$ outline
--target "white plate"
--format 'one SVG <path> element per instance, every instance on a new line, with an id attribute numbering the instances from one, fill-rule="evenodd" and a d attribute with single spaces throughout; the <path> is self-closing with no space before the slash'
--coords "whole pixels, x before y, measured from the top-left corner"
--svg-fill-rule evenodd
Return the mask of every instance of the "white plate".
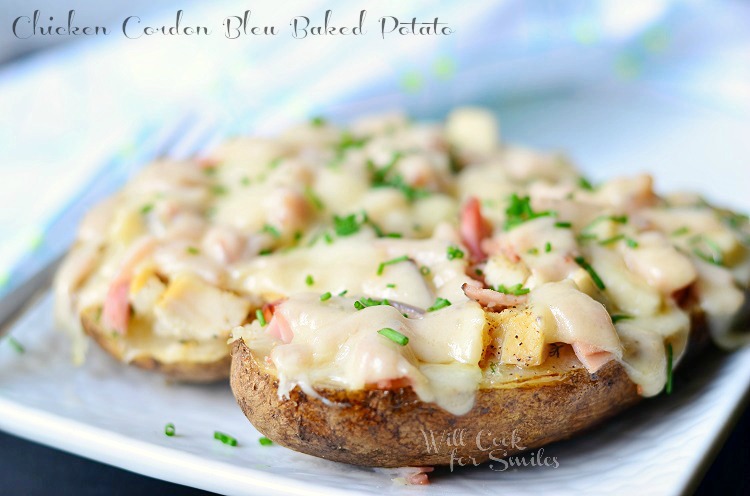
<path id="1" fill-rule="evenodd" d="M 383 494 L 413 494 L 424 489 L 394 485 L 387 474 L 318 459 L 275 446 L 265 448 L 258 443 L 259 435 L 244 418 L 227 385 L 203 386 L 174 385 L 154 374 L 119 365 L 99 350 L 93 348 L 85 365 L 77 369 L 70 364 L 67 338 L 52 329 L 51 299 L 48 295 L 21 320 L 13 334 L 27 349 L 21 356 L 6 345 L 0 348 L 0 428 L 29 439 L 150 476 L 221 493 L 234 494 Z M 432 477 L 431 494 L 598 494 L 675 494 L 685 488 L 721 434 L 750 382 L 750 348 L 726 357 L 713 360 L 687 379 L 676 382 L 676 395 L 651 400 L 580 438 L 546 447 L 543 456 L 557 457 L 559 468 L 529 466 L 516 470 L 494 471 L 487 466 L 451 473 L 444 471 Z M 238 447 L 225 446 L 212 438 L 216 429 L 238 438 Z M 164 436 L 164 426 L 169 422 L 176 424 L 176 437 Z"/>
<path id="2" fill-rule="evenodd" d="M 695 484 L 729 428 L 750 383 L 750 348 L 725 356 L 714 356 L 676 383 L 676 394 L 650 400 L 577 439 L 547 447 L 543 456 L 556 457 L 559 468 L 531 466 L 494 472 L 487 466 L 435 474 L 429 487 L 394 486 L 386 473 L 329 462 L 281 448 L 259 446 L 257 433 L 244 418 L 226 385 L 194 386 L 167 384 L 162 377 L 117 364 L 94 346 L 85 365 L 77 369 L 70 364 L 68 340 L 54 329 L 49 295 L 26 314 L 11 333 L 26 347 L 26 354 L 18 355 L 5 342 L 0 348 L 0 428 L 26 438 L 153 477 L 227 494 L 422 494 L 604 494 L 679 494 Z M 747 209 L 748 155 L 746 140 L 747 122 L 707 109 L 688 109 L 655 96 L 621 99 L 608 94 L 586 94 L 584 98 L 553 101 L 505 109 L 506 127 L 512 136 L 535 145 L 570 147 L 583 166 L 600 163 L 608 170 L 588 170 L 594 178 L 630 170 L 655 170 L 660 188 L 688 186 L 706 191 L 728 203 Z M 238 438 L 238 447 L 224 446 L 212 438 L 216 429 Z M 166 437 L 163 432 L 166 423 L 174 422 L 178 436 Z"/>

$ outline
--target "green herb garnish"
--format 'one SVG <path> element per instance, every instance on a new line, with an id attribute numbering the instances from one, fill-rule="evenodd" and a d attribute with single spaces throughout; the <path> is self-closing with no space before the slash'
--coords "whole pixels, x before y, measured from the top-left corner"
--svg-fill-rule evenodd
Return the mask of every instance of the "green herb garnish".
<path id="1" fill-rule="evenodd" d="M 593 191 L 594 189 L 593 185 L 584 177 L 580 177 L 579 180 L 578 185 L 579 183 L 580 188 L 589 191 Z"/>
<path id="2" fill-rule="evenodd" d="M 626 242 L 627 246 L 634 249 L 639 247 L 639 243 L 635 240 L 631 238 L 627 237 Z"/>
<path id="3" fill-rule="evenodd" d="M 228 190 L 225 186 L 221 185 L 215 185 L 211 187 L 211 191 L 214 195 L 218 196 L 225 195 L 228 191 Z"/>
<path id="4" fill-rule="evenodd" d="M 354 302 L 354 306 L 357 310 L 361 310 L 365 308 L 373 306 L 386 305 L 390 305 L 390 302 L 386 299 L 380 300 L 368 297 L 364 297 Z"/>
<path id="5" fill-rule="evenodd" d="M 605 290 L 607 288 L 603 282 L 592 266 L 583 258 L 584 257 L 579 256 L 575 258 L 576 263 L 588 272 L 597 287 L 601 290 Z"/>
<path id="6" fill-rule="evenodd" d="M 692 241 L 695 243 L 700 243 L 701 241 L 710 249 L 710 253 L 707 253 L 697 246 L 693 247 L 693 253 L 700 258 L 715 265 L 722 266 L 724 265 L 723 255 L 721 249 L 715 241 L 705 236 L 699 235 Z"/>
<path id="7" fill-rule="evenodd" d="M 265 232 L 277 239 L 281 237 L 281 234 L 279 230 L 273 226 L 269 224 L 265 224 L 262 229 L 262 232 Z"/>
<path id="8" fill-rule="evenodd" d="M 531 290 L 528 288 L 524 288 L 521 283 L 508 287 L 504 285 L 500 285 L 494 290 L 501 293 L 514 295 L 518 296 L 528 294 Z"/>
<path id="9" fill-rule="evenodd" d="M 377 332 L 388 339 L 401 346 L 407 345 L 409 341 L 409 338 L 394 329 L 385 327 L 381 329 Z"/>
<path id="10" fill-rule="evenodd" d="M 173 437 L 175 434 L 175 427 L 173 423 L 169 423 L 165 425 L 164 431 L 165 435 L 169 437 Z"/>
<path id="11" fill-rule="evenodd" d="M 235 438 L 219 431 L 214 431 L 214 439 L 221 441 L 223 444 L 231 446 L 237 446 L 238 442 Z"/>
<path id="12" fill-rule="evenodd" d="M 518 226 L 523 223 L 536 218 L 554 215 L 553 212 L 549 211 L 537 212 L 533 211 L 530 201 L 530 197 L 518 197 L 514 192 L 509 199 L 509 205 L 506 210 L 506 219 L 504 227 L 506 231 Z"/>
<path id="13" fill-rule="evenodd" d="M 615 314 L 611 315 L 612 324 L 614 324 L 622 320 L 628 320 L 633 318 L 633 316 L 625 314 Z"/>
<path id="14" fill-rule="evenodd" d="M 197 248 L 193 246 L 188 246 L 186 249 L 187 254 L 196 255 L 200 254 L 200 250 Z"/>
<path id="15" fill-rule="evenodd" d="M 348 290 L 346 289 L 342 290 L 338 295 L 339 296 L 345 296 L 347 294 Z"/>
<path id="16" fill-rule="evenodd" d="M 24 346 L 12 336 L 8 336 L 7 339 L 8 344 L 14 349 L 16 353 L 20 354 L 24 354 L 26 350 Z"/>
<path id="17" fill-rule="evenodd" d="M 329 300 L 332 296 L 333 295 L 329 292 L 325 292 L 327 293 L 323 293 L 320 297 L 320 301 L 325 301 Z"/>
<path id="18" fill-rule="evenodd" d="M 559 222 L 555 222 L 555 227 L 560 228 L 571 228 L 573 223 L 565 221 L 561 221 Z"/>
<path id="19" fill-rule="evenodd" d="M 323 203 L 319 196 L 315 192 L 310 186 L 306 186 L 304 190 L 304 194 L 306 198 L 317 210 L 321 211 L 325 208 Z"/>
<path id="20" fill-rule="evenodd" d="M 259 443 L 259 444 L 263 446 L 269 446 L 273 445 L 273 441 L 266 437 L 262 437 L 258 439 Z"/>
<path id="21" fill-rule="evenodd" d="M 283 159 L 282 157 L 278 157 L 276 158 L 275 158 L 269 162 L 268 167 L 271 169 L 275 169 L 279 166 Z"/>
<path id="22" fill-rule="evenodd" d="M 552 246 L 550 242 L 546 242 L 545 245 L 544 249 L 545 253 L 550 253 L 552 249 Z"/>
<path id="23" fill-rule="evenodd" d="M 463 259 L 465 255 L 463 251 L 456 246 L 452 245 L 447 247 L 447 259 L 450 260 L 459 259 Z"/>
<path id="24" fill-rule="evenodd" d="M 536 248 L 532 248 L 527 251 L 527 254 L 533 255 L 537 255 L 539 252 L 540 251 Z"/>
<path id="25" fill-rule="evenodd" d="M 425 266 L 421 266 L 420 269 L 420 273 L 424 276 L 429 275 L 431 271 L 429 267 Z"/>
<path id="26" fill-rule="evenodd" d="M 601 245 L 607 245 L 615 243 L 625 238 L 625 234 L 618 234 L 620 235 L 613 236 L 609 238 L 599 241 L 600 246 Z"/>
<path id="27" fill-rule="evenodd" d="M 308 274 L 305 279 L 305 283 L 307 286 L 311 286 L 314 285 L 314 279 L 312 275 Z"/>
<path id="28" fill-rule="evenodd" d="M 141 207 L 140 212 L 145 215 L 146 214 L 147 214 L 153 210 L 154 206 L 153 204 L 149 203 L 150 204 L 146 204 Z"/>
<path id="29" fill-rule="evenodd" d="M 344 217 L 339 217 L 335 215 L 333 216 L 334 230 L 338 236 L 346 236 L 357 233 L 360 229 L 361 224 L 357 217 L 357 214 L 351 214 Z"/>
<path id="30" fill-rule="evenodd" d="M 256 317 L 259 323 L 264 328 L 267 324 L 264 313 L 261 309 L 257 309 L 256 312 Z"/>
<path id="31" fill-rule="evenodd" d="M 313 127 L 321 127 L 327 124 L 327 123 L 326 119 L 320 116 L 316 116 L 316 117 L 311 118 L 310 123 Z"/>
<path id="32" fill-rule="evenodd" d="M 435 301 L 433 305 L 428 308 L 427 309 L 428 312 L 432 312 L 443 308 L 451 305 L 450 301 L 446 299 L 438 297 Z"/>
<path id="33" fill-rule="evenodd" d="M 392 288 L 390 289 L 396 288 L 396 284 L 392 283 L 388 283 L 387 285 L 386 283 L 386 288 Z"/>
<path id="34" fill-rule="evenodd" d="M 673 231 L 671 234 L 673 237 L 677 237 L 682 236 L 689 233 L 690 229 L 686 226 L 683 226 Z"/>

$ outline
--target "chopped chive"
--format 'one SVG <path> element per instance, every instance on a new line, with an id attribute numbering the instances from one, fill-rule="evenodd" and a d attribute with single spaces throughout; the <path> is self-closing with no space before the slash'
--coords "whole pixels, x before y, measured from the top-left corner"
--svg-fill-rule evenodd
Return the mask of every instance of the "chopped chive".
<path id="1" fill-rule="evenodd" d="M 421 266 L 420 269 L 420 273 L 424 276 L 431 274 L 429 273 L 431 272 L 429 267 L 425 266 Z"/>
<path id="2" fill-rule="evenodd" d="M 269 224 L 265 224 L 262 229 L 262 232 L 265 232 L 277 239 L 281 237 L 281 234 L 279 230 L 273 226 Z"/>
<path id="3" fill-rule="evenodd" d="M 269 255 L 274 251 L 270 248 L 265 248 L 259 251 L 259 255 L 264 256 Z"/>
<path id="4" fill-rule="evenodd" d="M 593 191 L 594 189 L 593 185 L 584 177 L 580 177 L 579 180 L 579 186 L 583 189 L 589 191 Z"/>
<path id="5" fill-rule="evenodd" d="M 351 214 L 344 217 L 339 217 L 335 215 L 333 216 L 334 230 L 338 236 L 346 236 L 357 233 L 360 229 L 361 224 L 357 218 L 357 214 Z"/>
<path id="6" fill-rule="evenodd" d="M 581 230 L 585 232 L 601 222 L 608 220 L 621 224 L 626 224 L 628 221 L 628 215 L 603 215 L 596 218 Z"/>
<path id="7" fill-rule="evenodd" d="M 324 233 L 323 238 L 326 244 L 330 244 L 329 245 L 333 243 L 333 239 L 330 233 Z"/>
<path id="8" fill-rule="evenodd" d="M 267 324 L 264 313 L 261 309 L 257 309 L 256 312 L 256 317 L 259 323 L 264 328 Z"/>
<path id="9" fill-rule="evenodd" d="M 175 434 L 175 427 L 173 423 L 169 423 L 165 425 L 164 431 L 165 435 L 169 437 L 173 437 Z"/>
<path id="10" fill-rule="evenodd" d="M 550 242 L 546 242 L 545 245 L 544 249 L 545 253 L 550 253 L 552 249 L 552 246 Z"/>
<path id="11" fill-rule="evenodd" d="M 555 227 L 562 228 L 570 228 L 572 227 L 572 223 L 567 221 L 562 221 L 558 222 L 555 222 Z"/>
<path id="12" fill-rule="evenodd" d="M 325 301 L 329 300 L 332 296 L 333 295 L 329 292 L 325 292 L 327 293 L 323 293 L 320 297 L 320 301 Z"/>
<path id="13" fill-rule="evenodd" d="M 372 298 L 364 297 L 354 302 L 354 306 L 357 310 L 361 310 L 367 307 L 383 305 L 390 305 L 390 303 L 387 299 L 379 300 Z"/>
<path id="14" fill-rule="evenodd" d="M 555 213 L 551 211 L 534 212 L 531 206 L 530 197 L 518 197 L 515 193 L 510 196 L 509 205 L 506 210 L 506 219 L 504 227 L 504 230 L 509 230 L 525 222 L 540 217 L 551 216 Z"/>
<path id="15" fill-rule="evenodd" d="M 687 226 L 683 226 L 673 231 L 671 234 L 673 237 L 677 237 L 682 236 L 686 234 L 690 231 L 688 227 Z"/>
<path id="16" fill-rule="evenodd" d="M 576 263 L 589 273 L 596 286 L 601 290 L 605 290 L 607 288 L 603 282 L 592 266 L 583 258 L 584 257 L 579 256 L 575 258 Z"/>
<path id="17" fill-rule="evenodd" d="M 665 389 L 667 394 L 671 394 L 673 387 L 673 351 L 672 344 L 668 343 L 666 348 L 667 354 L 667 380 Z"/>
<path id="18" fill-rule="evenodd" d="M 388 283 L 387 285 L 386 283 L 386 288 L 392 288 L 390 289 L 396 288 L 396 284 L 392 283 Z"/>
<path id="19" fill-rule="evenodd" d="M 308 274 L 305 279 L 305 283 L 307 286 L 311 286 L 314 285 L 314 279 L 312 275 Z"/>
<path id="20" fill-rule="evenodd" d="M 380 263 L 377 271 L 377 275 L 382 275 L 386 266 L 406 261 L 410 258 L 406 255 L 404 255 L 399 257 L 386 261 Z"/>
<path id="21" fill-rule="evenodd" d="M 498 286 L 495 290 L 496 291 L 501 293 L 514 295 L 519 296 L 527 294 L 530 292 L 530 288 L 524 288 L 522 284 L 518 282 L 518 284 L 508 287 L 502 284 Z"/>
<path id="22" fill-rule="evenodd" d="M 626 241 L 627 246 L 634 249 L 639 247 L 639 243 L 635 240 L 631 238 L 627 238 Z"/>
<path id="23" fill-rule="evenodd" d="M 347 294 L 348 290 L 346 289 L 342 290 L 338 295 L 339 296 L 345 296 Z"/>
<path id="24" fill-rule="evenodd" d="M 438 297 L 435 301 L 433 305 L 426 309 L 429 313 L 430 312 L 438 310 L 451 305 L 450 301 L 446 299 Z"/>
<path id="25" fill-rule="evenodd" d="M 537 255 L 539 252 L 540 251 L 536 248 L 532 248 L 527 251 L 527 254 L 533 255 Z"/>
<path id="26" fill-rule="evenodd" d="M 282 157 L 278 157 L 276 158 L 275 158 L 269 162 L 268 167 L 271 169 L 276 169 L 280 164 L 283 159 Z"/>
<path id="27" fill-rule="evenodd" d="M 149 203 L 150 204 L 146 204 L 141 207 L 140 212 L 145 215 L 146 214 L 147 214 L 153 210 L 154 206 L 153 204 Z"/>
<path id="28" fill-rule="evenodd" d="M 221 185 L 216 185 L 212 186 L 211 191 L 214 195 L 219 196 L 226 194 L 228 190 L 225 186 Z"/>
<path id="29" fill-rule="evenodd" d="M 260 437 L 259 440 L 258 439 L 260 445 L 265 446 L 269 446 L 273 445 L 273 441 L 266 437 Z"/>
<path id="30" fill-rule="evenodd" d="M 313 127 L 321 127 L 327 124 L 327 122 L 325 118 L 320 116 L 316 116 L 316 117 L 311 118 L 310 123 Z"/>
<path id="31" fill-rule="evenodd" d="M 475 275 L 479 276 L 483 276 L 484 274 L 483 270 L 479 268 L 476 268 L 474 272 L 475 272 Z"/>
<path id="32" fill-rule="evenodd" d="M 601 245 L 607 245 L 615 243 L 625 238 L 625 234 L 618 234 L 618 235 L 599 241 L 600 246 Z"/>
<path id="33" fill-rule="evenodd" d="M 324 210 L 324 205 L 321 199 L 311 187 L 306 186 L 304 190 L 304 194 L 306 198 L 316 209 L 320 211 Z"/>
<path id="34" fill-rule="evenodd" d="M 214 439 L 218 440 L 224 444 L 231 446 L 237 446 L 238 442 L 235 438 L 219 431 L 214 431 Z"/>
<path id="35" fill-rule="evenodd" d="M 614 324 L 622 320 L 628 320 L 633 318 L 633 316 L 625 314 L 615 314 L 611 315 L 612 324 Z"/>
<path id="36" fill-rule="evenodd" d="M 193 246 L 188 246 L 186 249 L 187 254 L 196 255 L 200 254 L 200 250 L 197 248 Z"/>
<path id="37" fill-rule="evenodd" d="M 577 236 L 578 241 L 585 241 L 598 239 L 596 235 L 592 233 L 582 233 Z"/>
<path id="38" fill-rule="evenodd" d="M 386 327 L 381 329 L 377 332 L 388 339 L 401 346 L 407 345 L 409 341 L 409 338 L 394 329 Z"/>
<path id="39" fill-rule="evenodd" d="M 449 260 L 460 259 L 464 258 L 464 252 L 459 248 L 456 246 L 452 245 L 447 247 L 447 259 Z"/>
<path id="40" fill-rule="evenodd" d="M 7 341 L 12 348 L 19 354 L 24 354 L 26 350 L 24 346 L 12 336 L 7 337 Z"/>

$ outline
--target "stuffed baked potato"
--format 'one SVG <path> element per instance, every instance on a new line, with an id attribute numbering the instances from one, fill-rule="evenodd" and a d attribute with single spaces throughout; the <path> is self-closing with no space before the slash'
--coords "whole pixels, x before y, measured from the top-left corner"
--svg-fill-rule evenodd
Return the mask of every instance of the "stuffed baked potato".
<path id="1" fill-rule="evenodd" d="M 274 139 L 234 139 L 203 160 L 155 163 L 84 221 L 78 240 L 56 281 L 58 317 L 79 337 L 85 331 L 118 360 L 194 382 L 227 377 L 231 353 L 231 388 L 248 419 L 269 438 L 292 449 L 352 464 L 389 467 L 448 464 L 455 455 L 479 462 L 568 437 L 664 389 L 675 366 L 704 329 L 718 345 L 729 348 L 746 342 L 748 336 L 732 332 L 730 324 L 742 305 L 750 274 L 748 218 L 711 206 L 695 195 L 657 196 L 648 174 L 591 184 L 562 157 L 502 144 L 492 115 L 478 109 L 460 109 L 443 125 L 415 124 L 396 114 L 365 119 L 344 130 L 317 119 Z M 478 436 L 490 442 L 515 436 L 517 441 L 499 451 L 475 442 Z M 455 454 L 451 448 L 453 430 L 470 439 Z"/>

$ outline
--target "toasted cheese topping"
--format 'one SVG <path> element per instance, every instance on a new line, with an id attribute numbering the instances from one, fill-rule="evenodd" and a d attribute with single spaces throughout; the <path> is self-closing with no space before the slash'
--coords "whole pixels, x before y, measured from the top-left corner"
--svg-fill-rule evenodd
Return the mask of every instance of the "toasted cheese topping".
<path id="1" fill-rule="evenodd" d="M 297 385 L 312 395 L 321 386 L 354 389 L 412 387 L 420 397 L 459 415 L 471 408 L 477 388 L 550 381 L 566 370 L 584 367 L 592 374 L 611 359 L 621 363 L 646 396 L 659 393 L 666 380 L 666 345 L 671 346 L 676 360 L 685 352 L 692 314 L 701 311 L 708 315 L 715 341 L 724 347 L 746 343 L 747 335 L 731 333 L 729 324 L 742 305 L 750 276 L 748 217 L 713 207 L 692 195 L 657 196 L 649 175 L 618 178 L 593 186 L 563 157 L 500 143 L 497 121 L 481 109 L 460 109 L 442 124 L 416 124 L 398 115 L 365 118 L 344 129 L 317 120 L 272 139 L 238 138 L 226 142 L 205 159 L 180 162 L 160 161 L 144 169 L 122 191 L 90 213 L 80 228 L 78 243 L 56 278 L 57 314 L 68 327 L 80 333 L 79 314 L 100 309 L 100 324 L 124 341 L 129 359 L 146 354 L 167 362 L 226 354 L 226 339 L 242 339 L 280 381 L 281 395 Z"/>

